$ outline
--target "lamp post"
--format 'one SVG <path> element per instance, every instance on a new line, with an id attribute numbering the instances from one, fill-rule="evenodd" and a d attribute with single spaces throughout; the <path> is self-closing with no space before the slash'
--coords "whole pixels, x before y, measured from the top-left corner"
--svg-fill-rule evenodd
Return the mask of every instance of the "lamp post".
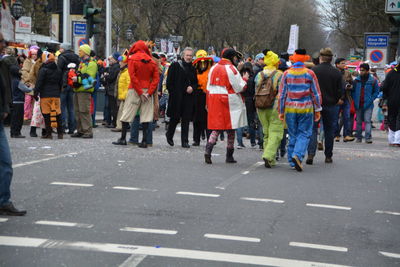
<path id="1" fill-rule="evenodd" d="M 23 15 L 24 11 L 24 9 L 20 0 L 16 0 L 11 7 L 11 14 L 14 18 L 16 21 Z"/>

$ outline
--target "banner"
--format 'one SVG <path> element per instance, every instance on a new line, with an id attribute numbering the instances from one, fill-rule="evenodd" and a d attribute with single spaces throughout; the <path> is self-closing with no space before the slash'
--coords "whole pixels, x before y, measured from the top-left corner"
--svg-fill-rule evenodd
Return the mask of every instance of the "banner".
<path id="1" fill-rule="evenodd" d="M 15 38 L 14 25 L 13 19 L 11 15 L 10 10 L 8 6 L 4 1 L 2 1 L 3 5 L 1 7 L 1 31 L 3 35 L 3 38 L 7 41 L 14 41 Z"/>
<path id="2" fill-rule="evenodd" d="M 31 33 L 32 23 L 32 21 L 31 17 L 27 17 L 23 16 L 17 21 L 16 22 L 16 26 L 15 31 L 18 33 Z"/>
<path id="3" fill-rule="evenodd" d="M 294 54 L 295 50 L 298 49 L 299 35 L 299 26 L 297 25 L 291 25 L 290 30 L 289 40 L 288 51 L 287 49 L 288 54 Z"/>

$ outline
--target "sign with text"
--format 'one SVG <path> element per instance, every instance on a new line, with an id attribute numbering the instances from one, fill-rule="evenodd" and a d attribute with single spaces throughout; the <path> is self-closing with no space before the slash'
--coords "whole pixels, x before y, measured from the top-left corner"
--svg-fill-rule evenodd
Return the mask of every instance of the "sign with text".
<path id="1" fill-rule="evenodd" d="M 389 33 L 370 33 L 364 33 L 365 47 L 365 60 L 369 60 L 371 67 L 380 68 L 384 68 L 388 62 L 388 57 L 389 37 Z"/>
<path id="2" fill-rule="evenodd" d="M 32 23 L 32 19 L 33 18 L 24 16 L 17 20 L 16 23 L 16 32 L 21 33 L 31 33 Z"/>
<path id="3" fill-rule="evenodd" d="M 365 39 L 365 46 L 368 47 L 388 47 L 388 42 L 389 36 L 387 35 L 367 35 Z"/>
<path id="4" fill-rule="evenodd" d="M 74 23 L 74 35 L 86 35 L 86 23 Z"/>
<path id="5" fill-rule="evenodd" d="M 288 50 L 287 48 L 287 53 L 290 54 L 294 54 L 295 50 L 298 49 L 299 35 L 299 26 L 297 25 L 291 25 L 290 32 Z"/>

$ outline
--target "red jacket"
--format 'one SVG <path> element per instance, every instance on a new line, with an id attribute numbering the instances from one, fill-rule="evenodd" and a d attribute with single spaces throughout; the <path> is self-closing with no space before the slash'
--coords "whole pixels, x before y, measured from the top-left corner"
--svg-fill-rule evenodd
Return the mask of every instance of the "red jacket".
<path id="1" fill-rule="evenodd" d="M 128 69 L 130 77 L 131 82 L 130 83 L 129 89 L 134 89 L 138 95 L 143 95 L 143 89 L 148 88 L 148 94 L 151 95 L 156 91 L 159 81 L 159 73 L 157 65 L 152 58 L 150 52 L 145 43 L 145 42 L 140 40 L 133 44 L 129 52 L 128 65 Z"/>
<path id="2" fill-rule="evenodd" d="M 77 75 L 75 69 L 70 69 L 68 73 L 68 76 L 67 83 L 70 87 L 74 87 L 73 77 L 77 77 Z"/>

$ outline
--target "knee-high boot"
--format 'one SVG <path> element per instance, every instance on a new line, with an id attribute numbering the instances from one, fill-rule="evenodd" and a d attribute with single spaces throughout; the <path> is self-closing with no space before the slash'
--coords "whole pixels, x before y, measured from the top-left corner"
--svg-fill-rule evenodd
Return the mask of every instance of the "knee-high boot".
<path id="1" fill-rule="evenodd" d="M 50 114 L 43 114 L 44 119 L 45 123 L 45 131 L 44 135 L 42 135 L 41 139 L 52 139 L 52 130 L 51 123 Z"/>
<path id="2" fill-rule="evenodd" d="M 210 164 L 212 164 L 211 157 L 212 151 L 215 144 L 213 144 L 209 142 L 207 142 L 204 156 L 205 158 L 205 163 Z"/>
<path id="3" fill-rule="evenodd" d="M 140 148 L 147 148 L 147 134 L 149 125 L 148 121 L 147 123 L 142 123 L 142 128 L 143 134 L 142 141 L 139 145 Z"/>
<path id="4" fill-rule="evenodd" d="M 63 135 L 64 131 L 62 124 L 62 121 L 61 114 L 60 114 L 56 116 L 57 125 L 57 129 L 58 139 L 63 139 Z"/>
<path id="5" fill-rule="evenodd" d="M 226 161 L 226 163 L 236 163 L 237 161 L 233 158 L 234 148 L 227 148 Z"/>

